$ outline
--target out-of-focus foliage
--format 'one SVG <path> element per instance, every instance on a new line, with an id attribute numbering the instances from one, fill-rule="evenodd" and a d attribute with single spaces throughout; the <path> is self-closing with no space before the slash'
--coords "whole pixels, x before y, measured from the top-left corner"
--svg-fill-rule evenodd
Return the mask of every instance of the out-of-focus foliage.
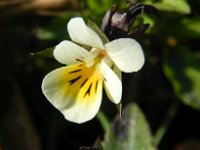
<path id="1" fill-rule="evenodd" d="M 195 39 L 200 38 L 200 27 L 199 29 L 200 23 L 200 17 L 188 18 L 190 17 L 186 18 L 182 17 L 184 18 L 180 18 L 180 21 L 175 21 L 169 22 L 169 26 L 165 28 L 167 28 L 167 30 L 171 30 L 174 29 L 176 30 L 173 30 L 174 35 L 181 39 L 188 38 L 190 38 Z"/>
<path id="2" fill-rule="evenodd" d="M 121 149 L 131 150 L 136 149 L 134 150 L 139 150 L 143 149 L 148 150 L 154 150 L 154 148 L 152 138 L 148 124 L 142 112 L 139 107 L 135 103 L 131 103 L 123 110 L 122 115 L 123 113 L 123 117 L 122 121 L 118 115 L 112 123 L 106 122 L 106 120 L 101 117 L 99 117 L 101 122 L 104 124 L 105 129 L 106 133 L 105 134 L 105 140 L 102 144 L 103 149 L 106 150 L 123 150 Z"/>
<path id="3" fill-rule="evenodd" d="M 67 31 L 67 26 L 66 22 L 72 17 L 72 14 L 70 13 L 66 13 L 68 14 L 60 17 L 55 18 L 51 23 L 52 24 L 50 24 L 44 28 L 38 28 L 36 32 L 38 38 L 42 40 L 58 40 L 60 41 L 68 38 Z M 79 15 L 78 13 L 77 16 Z"/>
<path id="4" fill-rule="evenodd" d="M 184 14 L 186 14 L 190 13 L 191 10 L 189 5 L 187 1 L 185 0 L 144 0 L 144 3 L 146 3 L 150 4 L 154 6 L 160 10 L 164 11 L 173 12 Z"/>
<path id="5" fill-rule="evenodd" d="M 114 0 L 108 0 L 110 1 L 104 0 L 94 0 L 96 1 L 92 0 L 88 0 L 86 1 L 88 6 L 89 10 L 96 13 L 97 14 L 104 14 L 109 8 L 110 10 L 110 6 L 111 6 L 115 3 L 117 2 Z M 119 2 L 118 0 L 117 4 Z"/>
<path id="6" fill-rule="evenodd" d="M 190 16 L 180 15 L 183 14 L 188 14 L 192 12 L 191 7 L 187 1 L 183 0 L 172 1 L 170 0 L 162 0 L 158 1 L 150 0 L 142 1 L 145 3 L 151 4 L 155 6 L 160 10 L 161 16 L 161 29 L 160 27 L 161 32 L 159 36 L 155 31 L 150 32 L 150 34 L 155 34 L 160 37 L 159 42 L 161 44 L 159 48 L 163 55 L 162 60 L 163 64 L 163 69 L 166 76 L 172 84 L 175 94 L 179 97 L 182 102 L 195 108 L 199 110 L 200 108 L 200 99 L 199 95 L 200 87 L 199 78 L 200 80 L 200 74 L 199 70 L 200 70 L 199 64 L 198 49 L 193 49 L 192 45 L 196 44 L 196 40 L 199 38 L 200 34 L 199 26 L 200 26 L 199 16 L 194 14 Z"/>
<path id="7" fill-rule="evenodd" d="M 166 54 L 165 55 L 166 59 L 165 60 L 164 69 L 165 73 L 171 82 L 173 86 L 174 90 L 176 94 L 184 103 L 197 109 L 200 110 L 200 63 L 198 63 L 197 59 L 194 55 L 187 47 L 181 46 L 177 46 L 176 48 L 168 49 Z"/>

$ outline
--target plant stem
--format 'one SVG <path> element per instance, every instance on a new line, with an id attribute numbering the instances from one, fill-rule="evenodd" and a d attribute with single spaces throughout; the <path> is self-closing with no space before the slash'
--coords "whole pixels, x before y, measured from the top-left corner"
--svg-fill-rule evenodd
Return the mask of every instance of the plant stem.
<path id="1" fill-rule="evenodd" d="M 101 125 L 105 132 L 108 131 L 109 131 L 110 128 L 108 119 L 107 118 L 102 111 L 99 111 L 97 115 L 97 119 L 100 121 Z"/>
<path id="2" fill-rule="evenodd" d="M 155 145 L 158 146 L 163 138 L 168 128 L 176 114 L 179 107 L 180 102 L 179 104 L 179 102 L 176 102 L 172 104 L 167 112 L 166 117 L 166 118 L 157 130 L 154 136 L 153 140 Z"/>

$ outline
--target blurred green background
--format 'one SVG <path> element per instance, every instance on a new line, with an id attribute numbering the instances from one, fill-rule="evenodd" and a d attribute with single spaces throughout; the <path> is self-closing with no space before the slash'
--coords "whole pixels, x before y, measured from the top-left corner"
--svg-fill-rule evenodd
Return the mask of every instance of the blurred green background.
<path id="1" fill-rule="evenodd" d="M 0 116 L 0 150 L 60 150 L 67 149 L 71 150 L 82 149 L 129 150 L 151 150 L 155 149 L 164 150 L 200 150 L 200 144 L 200 48 L 200 0 L 138 0 L 139 3 L 148 4 L 156 7 L 159 10 L 160 16 L 159 20 L 156 16 L 145 14 L 138 15 L 135 22 L 135 27 L 141 20 L 151 25 L 145 33 L 139 40 L 144 50 L 146 61 L 144 66 L 139 72 L 131 74 L 123 74 L 123 123 L 120 122 L 117 109 L 104 95 L 101 111 L 97 118 L 84 124 L 79 125 L 66 121 L 60 112 L 55 109 L 46 99 L 42 93 L 41 88 L 41 83 L 43 78 L 47 73 L 61 65 L 53 59 L 35 56 L 31 56 L 30 53 L 34 53 L 50 47 L 54 46 L 64 39 L 69 39 L 66 28 L 68 20 L 72 17 L 76 16 L 80 16 L 91 19 L 100 26 L 103 17 L 110 7 L 115 4 L 118 4 L 122 11 L 127 5 L 128 1 L 118 0 L 36 0 L 30 1 L 26 0 L 0 0 Z"/>

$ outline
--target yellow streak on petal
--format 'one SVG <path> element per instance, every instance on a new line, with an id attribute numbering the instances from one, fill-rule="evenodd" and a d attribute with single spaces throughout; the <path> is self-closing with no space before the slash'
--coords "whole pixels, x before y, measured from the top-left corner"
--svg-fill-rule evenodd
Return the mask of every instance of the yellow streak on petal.
<path id="1" fill-rule="evenodd" d="M 81 63 L 73 65 L 67 66 L 67 67 L 64 73 L 63 72 L 60 81 L 62 91 L 66 94 L 63 94 L 70 99 L 73 99 L 78 103 L 90 102 L 95 101 L 96 96 L 100 94 L 97 92 L 102 92 L 102 87 L 103 77 L 99 69 L 98 70 L 98 65 L 96 64 L 88 68 L 85 62 L 81 62 Z"/>

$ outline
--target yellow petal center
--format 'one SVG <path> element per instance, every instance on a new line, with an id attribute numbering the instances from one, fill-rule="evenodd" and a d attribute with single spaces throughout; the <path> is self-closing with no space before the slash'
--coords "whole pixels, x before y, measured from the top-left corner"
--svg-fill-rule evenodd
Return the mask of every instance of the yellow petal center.
<path id="1" fill-rule="evenodd" d="M 102 92 L 102 87 L 103 77 L 99 68 L 99 66 L 95 59 L 95 63 L 90 67 L 87 67 L 86 63 L 84 61 L 80 63 L 68 66 L 62 78 L 65 80 L 65 84 L 62 85 L 62 89 L 63 89 L 66 96 L 74 99 L 78 102 L 79 101 L 93 101 L 98 94 L 100 94 L 97 92 Z"/>

